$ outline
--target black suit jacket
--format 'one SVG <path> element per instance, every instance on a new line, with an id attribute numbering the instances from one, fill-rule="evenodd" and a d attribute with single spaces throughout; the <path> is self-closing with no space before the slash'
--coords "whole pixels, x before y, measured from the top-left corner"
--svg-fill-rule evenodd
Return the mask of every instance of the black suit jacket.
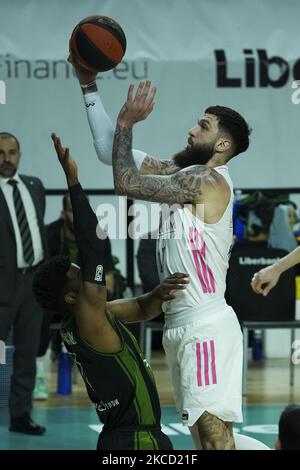
<path id="1" fill-rule="evenodd" d="M 13 225 L 5 197 L 0 188 L 0 306 L 8 306 L 14 294 L 17 275 L 17 255 L 15 235 Z M 44 257 L 47 258 L 47 246 L 44 223 L 45 203 L 45 190 L 41 181 L 35 177 L 20 175 L 20 177 L 26 186 L 30 194 L 36 211 L 44 252 Z"/>

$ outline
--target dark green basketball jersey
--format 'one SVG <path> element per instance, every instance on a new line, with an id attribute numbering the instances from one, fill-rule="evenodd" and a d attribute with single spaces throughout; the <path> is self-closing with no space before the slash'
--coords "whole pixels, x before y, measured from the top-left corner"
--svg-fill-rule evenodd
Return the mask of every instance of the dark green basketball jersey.
<path id="1" fill-rule="evenodd" d="M 73 358 L 85 382 L 88 394 L 95 407 L 101 422 L 111 427 L 120 426 L 128 426 L 159 425 L 161 416 L 159 400 L 153 373 L 142 353 L 135 338 L 121 322 L 116 319 L 113 320 L 115 328 L 119 333 L 122 343 L 122 349 L 116 353 L 106 353 L 95 350 L 80 337 L 74 317 L 62 323 L 61 335 L 68 351 Z"/>

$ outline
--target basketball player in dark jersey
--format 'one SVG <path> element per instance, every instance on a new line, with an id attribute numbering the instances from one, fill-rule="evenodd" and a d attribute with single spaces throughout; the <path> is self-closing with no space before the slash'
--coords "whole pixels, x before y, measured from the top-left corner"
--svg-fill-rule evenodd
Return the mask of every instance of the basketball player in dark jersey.
<path id="1" fill-rule="evenodd" d="M 52 133 L 54 145 L 60 162 L 66 176 L 74 214 L 74 229 L 82 263 L 81 269 L 64 258 L 57 257 L 44 263 L 36 273 L 34 283 L 34 295 L 45 311 L 61 311 L 65 318 L 62 325 L 61 334 L 66 347 L 76 363 L 84 380 L 89 397 L 95 405 L 99 419 L 104 425 L 98 441 L 97 450 L 172 449 L 172 444 L 168 438 L 161 430 L 160 423 L 161 413 L 158 395 L 152 371 L 143 356 L 135 338 L 121 322 L 141 321 L 153 318 L 161 312 L 161 305 L 163 301 L 174 298 L 177 289 L 183 289 L 188 281 L 186 274 L 177 273 L 167 279 L 151 292 L 134 299 L 120 300 L 106 303 L 105 274 L 103 268 L 105 256 L 105 245 L 97 236 L 97 217 L 91 208 L 78 180 L 76 163 L 69 153 L 69 149 L 62 146 L 59 138 Z"/>

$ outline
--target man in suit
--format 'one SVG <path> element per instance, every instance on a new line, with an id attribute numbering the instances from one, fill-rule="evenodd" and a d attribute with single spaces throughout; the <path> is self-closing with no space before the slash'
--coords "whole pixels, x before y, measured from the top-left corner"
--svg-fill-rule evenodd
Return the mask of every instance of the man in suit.
<path id="1" fill-rule="evenodd" d="M 39 178 L 21 175 L 17 171 L 21 156 L 19 143 L 17 138 L 8 132 L 0 132 L 0 255 L 0 339 L 6 341 L 13 326 L 14 359 L 9 402 L 10 420 L 10 430 L 27 434 L 40 435 L 44 434 L 45 428 L 36 424 L 31 418 L 32 397 L 35 381 L 35 360 L 39 346 L 42 317 L 41 311 L 35 302 L 32 292 L 32 280 L 36 266 L 40 264 L 46 256 L 46 240 L 43 220 L 45 208 L 45 190 Z"/>

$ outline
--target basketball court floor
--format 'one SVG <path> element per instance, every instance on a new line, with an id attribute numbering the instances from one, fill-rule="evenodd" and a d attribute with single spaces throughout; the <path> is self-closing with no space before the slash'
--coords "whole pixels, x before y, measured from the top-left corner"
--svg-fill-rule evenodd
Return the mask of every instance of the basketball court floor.
<path id="1" fill-rule="evenodd" d="M 47 433 L 43 436 L 33 437 L 7 431 L 8 414 L 6 410 L 0 411 L 0 449 L 39 450 L 45 449 L 60 450 L 95 450 L 99 431 L 101 427 L 93 408 L 41 408 L 34 411 L 33 417 L 38 423 L 47 425 Z M 283 408 L 281 405 L 244 405 L 244 425 L 235 425 L 235 431 L 254 437 L 272 448 L 276 439 L 278 419 Z M 162 410 L 162 423 L 164 432 L 169 436 L 175 449 L 180 450 L 193 449 L 192 441 L 187 428 L 181 425 L 178 421 L 175 408 L 165 406 Z"/>
<path id="2" fill-rule="evenodd" d="M 56 394 L 56 367 L 52 363 L 50 376 L 48 400 L 34 402 L 33 419 L 38 423 L 47 427 L 46 435 L 34 437 L 9 432 L 7 427 L 9 420 L 7 408 L 0 408 L 0 449 L 12 450 L 16 449 L 29 450 L 42 449 L 63 450 L 92 450 L 96 448 L 97 438 L 101 428 L 95 410 L 88 400 L 81 377 L 77 374 L 71 395 L 63 396 Z M 295 381 L 294 386 L 289 386 L 289 359 L 270 359 L 256 362 L 250 361 L 249 366 L 247 394 L 244 398 L 243 410 L 244 414 L 244 423 L 235 425 L 235 431 L 252 437 L 261 441 L 273 449 L 277 434 L 279 417 L 283 409 L 289 404 L 300 404 L 300 365 L 295 368 Z M 162 407 L 162 423 L 164 431 L 171 439 L 175 449 L 180 450 L 194 449 L 188 429 L 179 423 L 173 401 L 170 380 L 162 351 L 155 351 L 152 360 L 152 366 L 155 374 Z"/>

